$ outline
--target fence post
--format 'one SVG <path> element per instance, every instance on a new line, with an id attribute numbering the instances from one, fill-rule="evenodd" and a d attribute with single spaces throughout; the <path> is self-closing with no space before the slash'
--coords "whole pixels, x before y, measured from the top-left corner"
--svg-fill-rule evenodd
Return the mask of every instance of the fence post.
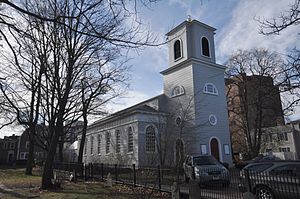
<path id="1" fill-rule="evenodd" d="M 84 178 L 84 163 L 81 163 L 81 176 L 83 180 Z"/>
<path id="2" fill-rule="evenodd" d="M 135 164 L 133 164 L 133 182 L 134 188 L 136 185 L 136 171 Z"/>
<path id="3" fill-rule="evenodd" d="M 115 180 L 117 183 L 118 179 L 117 166 L 117 164 L 115 164 Z"/>
<path id="4" fill-rule="evenodd" d="M 87 168 L 86 164 L 83 165 L 84 173 L 84 181 L 88 180 L 87 179 Z"/>
<path id="5" fill-rule="evenodd" d="M 246 187 L 248 192 L 251 192 L 251 183 L 250 179 L 249 170 L 247 169 L 243 170 L 245 171 L 245 178 L 247 186 L 248 187 Z"/>
<path id="6" fill-rule="evenodd" d="M 93 163 L 90 163 L 90 169 L 91 179 L 94 180 L 93 166 Z"/>
<path id="7" fill-rule="evenodd" d="M 104 174 L 103 163 L 101 163 L 101 176 L 103 182 L 104 180 Z"/>
<path id="8" fill-rule="evenodd" d="M 159 164 L 158 166 L 158 184 L 159 190 L 161 193 L 161 169 Z"/>

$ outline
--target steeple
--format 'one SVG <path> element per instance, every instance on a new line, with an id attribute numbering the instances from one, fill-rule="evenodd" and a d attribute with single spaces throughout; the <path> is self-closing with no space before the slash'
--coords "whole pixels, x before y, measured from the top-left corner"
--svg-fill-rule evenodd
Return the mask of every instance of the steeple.
<path id="1" fill-rule="evenodd" d="M 176 65 L 188 59 L 193 58 L 208 62 L 215 63 L 214 34 L 214 32 L 216 29 L 198 21 L 191 18 L 191 16 L 188 16 L 188 19 L 177 26 L 170 31 L 166 35 L 168 40 L 169 52 L 169 67 Z"/>

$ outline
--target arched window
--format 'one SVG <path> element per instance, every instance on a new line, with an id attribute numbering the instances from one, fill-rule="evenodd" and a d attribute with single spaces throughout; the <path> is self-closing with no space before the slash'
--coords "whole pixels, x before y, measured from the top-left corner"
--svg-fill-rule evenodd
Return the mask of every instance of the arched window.
<path id="1" fill-rule="evenodd" d="M 133 152 L 133 134 L 132 127 L 128 127 L 128 152 Z"/>
<path id="2" fill-rule="evenodd" d="M 84 153 L 86 156 L 87 152 L 87 145 L 88 139 L 87 137 L 85 141 Z"/>
<path id="3" fill-rule="evenodd" d="M 98 145 L 97 148 L 97 153 L 100 154 L 101 152 L 101 136 L 99 133 L 97 136 Z"/>
<path id="4" fill-rule="evenodd" d="M 116 153 L 120 153 L 121 149 L 121 141 L 120 130 L 116 130 L 115 132 L 116 140 Z"/>
<path id="5" fill-rule="evenodd" d="M 206 83 L 203 90 L 204 93 L 215 95 L 218 95 L 218 91 L 215 85 L 211 83 Z"/>
<path id="6" fill-rule="evenodd" d="M 174 44 L 174 60 L 175 60 L 181 57 L 182 56 L 181 51 L 181 44 L 180 40 L 176 40 Z"/>
<path id="7" fill-rule="evenodd" d="M 208 39 L 204 37 L 203 36 L 201 40 L 202 48 L 202 55 L 209 57 L 210 57 L 209 44 Z"/>
<path id="8" fill-rule="evenodd" d="M 106 134 L 106 154 L 110 153 L 110 142 L 111 144 L 110 138 L 110 134 L 108 131 Z"/>
<path id="9" fill-rule="evenodd" d="M 90 153 L 93 154 L 93 148 L 94 142 L 94 138 L 95 137 L 91 136 L 91 140 L 90 141 L 91 145 L 90 146 L 90 151 L 91 149 Z"/>
<path id="10" fill-rule="evenodd" d="M 172 97 L 177 97 L 175 96 L 183 95 L 185 92 L 183 86 L 175 86 L 172 91 L 171 96 Z"/>
<path id="11" fill-rule="evenodd" d="M 156 145 L 156 141 L 155 128 L 152 126 L 148 126 L 146 129 L 146 142 L 145 146 L 146 152 L 155 152 Z"/>

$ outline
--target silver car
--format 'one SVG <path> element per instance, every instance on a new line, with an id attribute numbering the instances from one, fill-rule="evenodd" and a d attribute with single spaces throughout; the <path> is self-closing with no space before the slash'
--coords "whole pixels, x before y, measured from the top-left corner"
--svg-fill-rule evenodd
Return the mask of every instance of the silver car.
<path id="1" fill-rule="evenodd" d="M 185 181 L 187 182 L 191 179 L 195 180 L 196 181 L 200 184 L 219 183 L 224 186 L 228 186 L 230 184 L 229 171 L 219 162 L 212 156 L 208 155 L 195 155 L 197 156 L 188 155 L 186 157 L 183 165 Z"/>

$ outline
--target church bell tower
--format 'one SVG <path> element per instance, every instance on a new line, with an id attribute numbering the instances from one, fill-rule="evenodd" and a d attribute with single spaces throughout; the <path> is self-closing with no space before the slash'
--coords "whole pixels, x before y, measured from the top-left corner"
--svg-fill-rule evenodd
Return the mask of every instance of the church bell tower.
<path id="1" fill-rule="evenodd" d="M 216 29 L 196 20 L 189 19 L 174 28 L 166 34 L 168 40 L 169 54 L 169 65 L 167 69 L 161 72 L 164 78 L 164 93 L 170 101 L 169 106 L 170 112 L 179 101 L 183 107 L 190 105 L 190 113 L 192 120 L 188 123 L 194 127 L 182 133 L 181 137 L 184 147 L 185 154 L 207 154 L 212 155 L 221 162 L 226 162 L 232 165 L 231 147 L 227 113 L 227 106 L 225 92 L 224 72 L 225 67 L 216 63 L 215 54 L 214 37 Z M 179 106 L 174 108 L 178 110 Z"/>

